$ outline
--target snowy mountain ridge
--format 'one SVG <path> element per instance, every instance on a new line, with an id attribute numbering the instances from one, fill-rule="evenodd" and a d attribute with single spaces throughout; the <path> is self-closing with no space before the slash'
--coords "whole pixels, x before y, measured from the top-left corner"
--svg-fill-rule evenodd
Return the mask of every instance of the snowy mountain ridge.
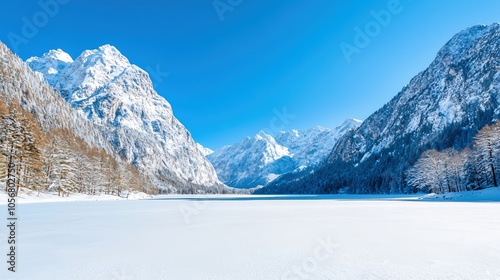
<path id="1" fill-rule="evenodd" d="M 365 120 L 359 128 L 344 135 L 335 145 L 326 162 L 313 174 L 303 174 L 278 182 L 274 182 L 274 190 L 279 193 L 299 190 L 309 193 L 334 193 L 340 191 L 346 191 L 354 193 L 398 193 L 413 192 L 405 182 L 407 169 L 417 161 L 423 151 L 431 149 L 442 150 L 447 148 L 462 149 L 471 144 L 474 136 L 481 128 L 494 122 L 500 118 L 500 24 L 496 23 L 488 26 L 484 25 L 474 26 L 458 33 L 441 49 L 429 67 L 417 75 L 389 102 Z M 310 186 L 323 182 L 319 188 L 312 190 Z"/>
<path id="2" fill-rule="evenodd" d="M 210 149 L 205 147 L 198 143 L 196 143 L 197 148 L 200 150 L 205 157 L 213 153 L 214 151 Z"/>
<path id="3" fill-rule="evenodd" d="M 70 107 L 53 89 L 43 82 L 42 74 L 35 72 L 17 56 L 4 44 L 0 41 L 0 70 L 3 73 L 0 78 L 0 93 L 5 94 L 7 102 L 14 102 L 22 105 L 24 109 L 30 112 L 36 112 L 36 118 L 41 127 L 45 130 L 56 129 L 66 129 L 70 130 L 77 136 L 81 138 L 87 143 L 92 146 L 104 149 L 110 154 L 114 153 L 113 149 L 109 143 L 104 138 L 101 133 L 94 125 L 87 121 L 82 119 L 77 112 Z M 57 63 L 53 64 L 49 64 L 47 70 L 59 68 Z M 62 56 L 63 61 L 67 59 L 67 57 Z"/>
<path id="4" fill-rule="evenodd" d="M 325 158 L 325 154 L 329 153 L 339 138 L 349 131 L 358 127 L 362 124 L 362 120 L 352 119 L 347 119 L 345 122 L 334 130 L 317 126 L 308 130 L 302 130 L 282 131 L 276 136 L 276 140 L 279 144 L 289 148 L 299 166 L 315 165 L 321 162 Z"/>
<path id="5" fill-rule="evenodd" d="M 153 176 L 160 187 L 173 189 L 175 185 L 187 185 L 192 184 L 209 187 L 222 185 L 218 179 L 214 169 L 192 138 L 188 130 L 175 118 L 170 104 L 154 90 L 152 82 L 147 72 L 134 65 L 113 46 L 105 45 L 93 50 L 86 50 L 74 60 L 66 53 L 61 50 L 52 50 L 40 57 L 32 57 L 27 60 L 28 65 L 37 72 L 74 108 L 83 116 L 98 126 L 105 137 L 119 154 L 143 171 Z"/>
<path id="6" fill-rule="evenodd" d="M 362 123 L 358 120 L 350 119 L 334 130 L 318 126 L 307 130 L 301 130 L 281 131 L 274 137 L 262 131 L 252 137 L 248 137 L 238 143 L 220 148 L 207 157 L 213 164 L 221 181 L 230 186 L 241 188 L 252 188 L 266 185 L 281 175 L 303 169 L 320 163 L 329 153 L 337 140 L 345 133 L 357 127 Z"/>
<path id="7" fill-rule="evenodd" d="M 417 133 L 427 126 L 433 133 L 422 135 L 422 143 L 431 142 L 434 137 L 453 123 L 469 122 L 473 120 L 472 116 L 491 108 L 493 115 L 500 115 L 499 99 L 500 73 L 498 55 L 500 39 L 500 24 L 494 24 L 490 26 L 482 25 L 474 26 L 455 35 L 439 52 L 436 58 L 429 67 L 414 78 L 410 82 L 397 97 L 370 117 L 358 130 L 355 137 L 361 140 L 356 143 L 354 148 L 360 155 L 362 161 L 379 152 L 392 146 L 397 139 L 403 135 Z M 346 152 L 346 147 L 338 146 L 337 153 L 332 154 L 331 160 L 337 157 L 341 151 Z M 401 132 L 398 136 L 395 132 Z"/>

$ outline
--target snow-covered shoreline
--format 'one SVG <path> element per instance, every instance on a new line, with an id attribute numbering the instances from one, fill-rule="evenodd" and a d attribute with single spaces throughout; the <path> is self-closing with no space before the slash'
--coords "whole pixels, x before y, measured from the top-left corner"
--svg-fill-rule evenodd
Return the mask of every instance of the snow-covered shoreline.
<path id="1" fill-rule="evenodd" d="M 457 192 L 441 194 L 431 194 L 425 195 L 420 198 L 425 201 L 445 201 L 468 202 L 500 202 L 500 188 L 495 187 L 485 189 L 473 191 L 463 192 Z"/>
<path id="2" fill-rule="evenodd" d="M 234 194 L 226 195 L 150 195 L 140 192 L 131 192 L 128 198 L 105 194 L 97 195 L 89 195 L 73 193 L 66 197 L 61 197 L 55 192 L 42 192 L 40 193 L 23 189 L 20 192 L 16 202 L 22 204 L 29 203 L 68 202 L 91 201 L 130 200 L 148 199 L 157 200 L 180 200 L 185 199 L 208 200 L 373 200 L 396 201 L 424 201 L 428 202 L 437 201 L 443 202 L 448 201 L 453 202 L 500 202 L 500 188 L 489 188 L 481 190 L 457 193 L 435 194 L 415 194 L 411 195 L 397 194 L 385 195 L 381 194 L 377 195 L 353 195 L 347 194 L 325 195 L 238 195 Z M 7 194 L 4 192 L 0 192 L 0 205 L 5 205 L 7 202 Z"/>
<path id="3" fill-rule="evenodd" d="M 16 203 L 22 204 L 31 203 L 65 202 L 93 201 L 127 200 L 134 200 L 151 198 L 154 196 L 140 192 L 131 191 L 128 198 L 114 195 L 103 194 L 99 195 L 89 195 L 77 193 L 72 193 L 67 196 L 63 197 L 59 196 L 57 192 L 37 192 L 25 189 L 21 189 L 18 196 L 16 198 Z M 0 191 L 0 205 L 6 205 L 8 197 L 6 192 Z"/>

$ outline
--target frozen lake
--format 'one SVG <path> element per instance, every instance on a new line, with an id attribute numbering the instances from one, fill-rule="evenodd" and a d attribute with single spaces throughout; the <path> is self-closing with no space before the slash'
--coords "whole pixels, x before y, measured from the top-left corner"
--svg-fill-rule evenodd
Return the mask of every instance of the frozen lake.
<path id="1" fill-rule="evenodd" d="M 333 199 L 329 197 L 222 197 L 200 198 L 169 196 L 162 199 L 130 201 L 70 202 L 19 204 L 18 247 L 18 273 L 9 273 L 5 263 L 1 265 L 0 279 L 52 280 L 57 279 L 104 279 L 109 280 L 142 279 L 152 280 L 159 279 L 179 280 L 322 279 L 500 279 L 500 204 L 485 202 L 424 202 L 380 196 L 376 197 L 365 196 L 354 199 Z M 7 233 L 3 225 L 0 233 L 1 253 L 7 252 L 5 239 Z M 2 209 L 1 221 L 6 221 L 5 213 Z"/>

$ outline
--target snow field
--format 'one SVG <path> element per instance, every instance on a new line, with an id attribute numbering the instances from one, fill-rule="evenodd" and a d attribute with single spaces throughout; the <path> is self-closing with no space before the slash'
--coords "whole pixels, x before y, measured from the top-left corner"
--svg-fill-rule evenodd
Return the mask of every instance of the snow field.
<path id="1" fill-rule="evenodd" d="M 437 202 L 385 199 L 380 197 L 357 199 L 285 199 L 281 197 L 211 197 L 201 200 L 191 197 L 169 196 L 164 200 L 152 200 L 22 204 L 18 206 L 19 271 L 15 274 L 8 274 L 5 265 L 0 266 L 0 279 L 103 279 L 112 280 L 135 279 L 231 280 L 236 279 L 426 279 L 500 279 L 500 203 Z M 2 239 L 0 252 L 8 250 Z M 5 228 L 1 227 L 0 236 L 6 236 Z M 3 210 L 0 219 L 5 221 L 5 215 Z"/>

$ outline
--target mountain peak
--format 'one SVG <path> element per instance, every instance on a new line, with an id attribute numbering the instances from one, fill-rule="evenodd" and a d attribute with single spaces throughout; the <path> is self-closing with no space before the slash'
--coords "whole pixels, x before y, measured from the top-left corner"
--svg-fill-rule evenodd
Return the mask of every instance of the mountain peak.
<path id="1" fill-rule="evenodd" d="M 347 119 L 338 127 L 349 127 L 358 126 L 363 123 L 363 121 L 358 119 L 350 118 L 348 119 Z"/>
<path id="2" fill-rule="evenodd" d="M 42 55 L 42 57 L 38 57 L 34 56 L 27 59 L 27 63 L 31 63 L 37 61 L 43 61 L 41 62 L 47 63 L 50 61 L 59 61 L 65 63 L 72 63 L 73 61 L 72 57 L 67 53 L 60 49 L 53 49 Z"/>
<path id="3" fill-rule="evenodd" d="M 60 61 L 68 63 L 72 63 L 73 61 L 72 57 L 67 53 L 60 49 L 53 49 L 55 50 L 51 50 L 47 53 L 42 56 L 42 58 L 48 57 L 59 60 Z"/>
<path id="4" fill-rule="evenodd" d="M 109 58 L 113 58 L 125 61 L 128 63 L 129 63 L 128 59 L 115 47 L 111 45 L 107 44 L 101 46 L 97 49 L 102 55 L 107 57 Z"/>
<path id="5" fill-rule="evenodd" d="M 86 66 L 101 64 L 107 65 L 108 64 L 126 66 L 130 66 L 130 61 L 115 47 L 108 44 L 96 48 L 98 49 L 88 50 L 85 51 L 76 59 L 85 62 Z"/>
<path id="6" fill-rule="evenodd" d="M 256 134 L 254 138 L 257 140 L 262 140 L 260 139 L 269 140 L 272 138 L 273 138 L 273 137 L 265 132 L 266 131 L 260 130 L 262 131 L 258 131 L 260 132 Z"/>
<path id="7" fill-rule="evenodd" d="M 442 49 L 438 53 L 436 61 L 445 63 L 446 65 L 463 59 L 465 52 L 470 49 L 477 44 L 480 40 L 484 40 L 485 36 L 498 36 L 500 33 L 500 23 L 494 23 L 489 25 L 476 25 L 463 30 L 455 35 L 452 39 L 448 41 Z M 451 59 L 446 59 L 448 57 Z"/>
<path id="8" fill-rule="evenodd" d="M 199 143 L 196 143 L 196 145 L 198 149 L 205 157 L 213 153 L 214 153 L 214 151 L 210 149 L 205 147 Z"/>
<path id="9" fill-rule="evenodd" d="M 36 57 L 36 56 L 29 58 L 26 62 L 34 71 L 42 74 L 41 78 L 46 80 L 51 86 L 55 86 L 59 79 L 61 72 L 74 62 L 69 54 L 60 49 L 54 49 L 56 50 L 51 50 L 40 57 Z"/>
<path id="10" fill-rule="evenodd" d="M 104 52 L 105 51 L 115 52 L 119 52 L 117 48 L 109 44 L 105 44 L 101 46 L 98 49 Z"/>

